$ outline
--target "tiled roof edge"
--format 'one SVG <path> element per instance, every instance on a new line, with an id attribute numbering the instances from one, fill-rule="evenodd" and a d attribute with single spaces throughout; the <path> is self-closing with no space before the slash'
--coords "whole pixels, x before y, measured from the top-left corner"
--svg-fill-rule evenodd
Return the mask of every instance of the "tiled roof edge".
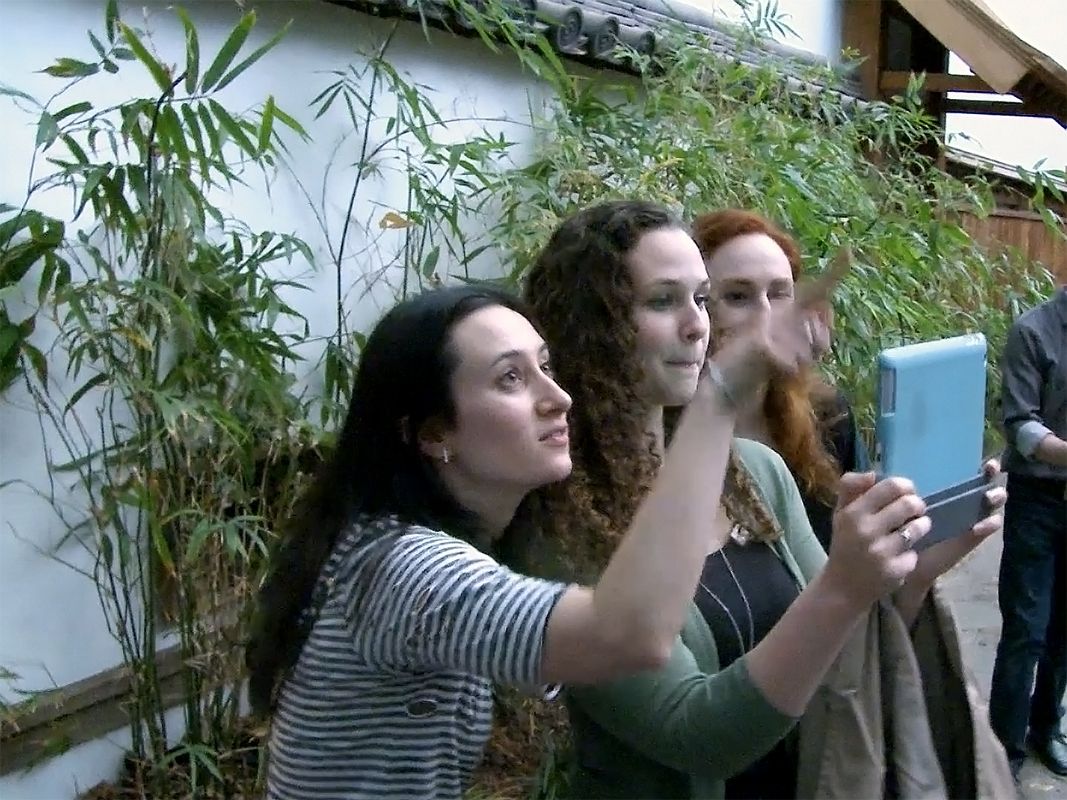
<path id="1" fill-rule="evenodd" d="M 824 57 L 767 39 L 749 44 L 736 28 L 700 8 L 672 0 L 578 0 L 574 2 L 559 0 L 507 0 L 514 10 L 516 19 L 543 33 L 560 55 L 595 67 L 634 73 L 633 65 L 614 56 L 616 42 L 621 41 L 641 53 L 650 53 L 664 41 L 663 35 L 671 25 L 679 24 L 708 38 L 712 53 L 754 65 L 773 61 L 781 66 L 787 76 L 805 86 L 807 78 L 800 75 L 806 67 L 833 67 L 836 75 L 834 90 L 857 100 L 862 92 L 849 65 L 833 65 Z M 474 33 L 470 23 L 454 12 L 447 0 L 325 0 L 330 3 L 379 16 L 402 17 L 425 22 L 460 33 Z M 467 0 L 476 7 L 484 0 Z"/>

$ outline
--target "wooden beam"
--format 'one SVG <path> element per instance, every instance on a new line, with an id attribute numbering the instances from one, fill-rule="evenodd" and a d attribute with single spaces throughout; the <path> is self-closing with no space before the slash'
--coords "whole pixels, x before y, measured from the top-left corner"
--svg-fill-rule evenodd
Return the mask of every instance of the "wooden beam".
<path id="1" fill-rule="evenodd" d="M 1047 110 L 1034 108 L 1024 103 L 1015 103 L 1002 101 L 958 99 L 948 98 L 946 106 L 946 113 L 977 114 L 1009 116 L 1044 117 L 1052 116 Z"/>
<path id="2" fill-rule="evenodd" d="M 1035 212 L 1027 210 L 1021 210 L 997 207 L 988 214 L 989 218 L 998 218 L 1017 219 L 1030 221 L 1044 223 L 1044 218 L 1039 214 Z"/>
<path id="3" fill-rule="evenodd" d="M 879 95 L 878 76 L 882 65 L 883 29 L 883 0 L 844 0 L 842 11 L 842 46 L 856 50 L 864 60 L 859 66 L 858 71 L 864 95 L 868 99 L 876 99 Z"/>
<path id="4" fill-rule="evenodd" d="M 125 665 L 120 665 L 68 685 L 40 695 L 21 710 L 11 710 L 8 718 L 0 721 L 0 775 L 5 775 L 58 755 L 70 748 L 128 726 L 130 722 L 127 705 L 131 690 L 130 672 Z M 170 708 L 180 703 L 184 693 L 179 645 L 175 645 L 157 652 L 156 663 L 163 707 Z"/>
<path id="5" fill-rule="evenodd" d="M 127 665 L 121 664 L 65 686 L 39 694 L 31 701 L 6 710 L 0 721 L 0 776 L 31 766 L 61 754 L 70 748 L 129 726 L 131 719 L 128 709 L 132 691 L 131 673 Z M 181 647 L 177 644 L 156 651 L 154 669 L 159 686 L 160 706 L 164 709 L 174 708 L 186 700 L 187 687 L 184 680 Z M 235 640 L 236 628 L 233 622 L 223 619 L 221 632 L 224 639 Z M 233 609 L 223 611 L 224 618 L 233 615 Z"/>
<path id="6" fill-rule="evenodd" d="M 994 89 L 978 76 L 970 75 L 957 75 L 942 73 L 926 73 L 923 85 L 924 90 L 941 93 L 956 91 L 990 93 L 996 93 Z M 879 89 L 883 92 L 894 92 L 906 90 L 913 72 L 904 71 L 887 71 L 882 72 L 879 81 Z"/>

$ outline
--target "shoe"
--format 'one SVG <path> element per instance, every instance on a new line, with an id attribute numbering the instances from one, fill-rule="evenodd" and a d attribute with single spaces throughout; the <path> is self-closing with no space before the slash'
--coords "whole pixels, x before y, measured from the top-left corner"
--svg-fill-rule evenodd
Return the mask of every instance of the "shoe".
<path id="1" fill-rule="evenodd" d="M 1062 733 L 1057 733 L 1045 739 L 1031 743 L 1034 753 L 1044 766 L 1056 775 L 1067 776 L 1067 737 Z"/>

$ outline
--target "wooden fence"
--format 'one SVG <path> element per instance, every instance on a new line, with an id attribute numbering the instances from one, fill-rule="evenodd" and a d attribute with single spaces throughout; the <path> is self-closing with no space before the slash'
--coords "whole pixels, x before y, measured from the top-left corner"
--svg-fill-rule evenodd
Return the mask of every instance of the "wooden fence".
<path id="1" fill-rule="evenodd" d="M 1028 259 L 1040 262 L 1062 281 L 1067 283 L 1067 238 L 1048 229 L 1041 217 L 1032 212 L 999 209 L 984 219 L 967 214 L 963 215 L 963 226 L 968 233 L 985 246 L 995 250 L 999 247 L 1013 247 L 1019 249 Z"/>

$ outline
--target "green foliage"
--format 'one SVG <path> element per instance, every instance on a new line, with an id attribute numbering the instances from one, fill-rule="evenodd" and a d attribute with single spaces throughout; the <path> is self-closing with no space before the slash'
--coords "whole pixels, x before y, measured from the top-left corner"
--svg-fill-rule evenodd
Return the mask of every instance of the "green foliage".
<path id="1" fill-rule="evenodd" d="M 571 771 L 570 761 L 574 756 L 570 741 L 559 742 L 550 733 L 545 735 L 542 750 L 542 758 L 528 795 L 528 800 L 558 800 L 571 796 L 569 791 Z"/>
<path id="2" fill-rule="evenodd" d="M 939 139 L 936 125 L 911 98 L 892 104 L 860 104 L 845 95 L 816 87 L 836 83 L 830 70 L 809 69 L 797 80 L 772 63 L 750 66 L 738 60 L 709 59 L 707 42 L 687 36 L 670 42 L 654 61 L 646 60 L 639 84 L 592 79 L 575 91 L 560 90 L 536 162 L 509 175 L 510 191 L 497 235 L 505 252 L 513 253 L 511 276 L 518 280 L 557 222 L 577 208 L 609 197 L 639 196 L 677 207 L 686 218 L 728 206 L 757 210 L 782 223 L 798 238 L 809 271 L 821 270 L 841 247 L 852 247 L 858 265 L 838 293 L 835 356 L 828 370 L 857 401 L 863 419 L 870 423 L 876 354 L 883 347 L 972 331 L 983 331 L 990 340 L 990 403 L 997 360 L 1013 311 L 1037 302 L 1050 287 L 1048 274 L 1007 256 L 992 256 L 977 245 L 961 227 L 961 213 L 987 214 L 993 202 L 988 184 L 979 179 L 961 181 L 938 170 L 930 151 Z M 1041 205 L 1054 224 L 1062 222 Z"/>
<path id="3" fill-rule="evenodd" d="M 185 32 L 185 66 L 173 67 L 153 51 L 145 34 L 122 21 L 112 1 L 107 7 L 105 44 L 90 32 L 98 63 L 61 58 L 43 71 L 61 80 L 120 79 L 130 67 L 146 70 L 159 92 L 100 109 L 87 101 L 62 106 L 63 88 L 44 104 L 12 89 L 5 94 L 36 110 L 38 135 L 23 209 L 4 208 L 0 232 L 0 261 L 5 291 L 38 269 L 38 312 L 16 325 L 4 305 L 0 319 L 4 387 L 22 370 L 28 390 L 62 453 L 48 456 L 51 474 L 78 487 L 88 503 L 85 516 L 72 517 L 62 496 L 48 495 L 69 534 L 97 556 L 92 573 L 109 630 L 119 644 L 131 676 L 132 755 L 141 788 L 156 797 L 195 796 L 223 782 L 216 759 L 231 745 L 244 669 L 238 639 L 270 533 L 288 511 L 303 474 L 314 466 L 316 441 L 294 383 L 295 345 L 307 337 L 307 324 L 289 303 L 302 286 L 280 277 L 291 262 L 312 260 L 304 241 L 286 232 L 254 231 L 217 204 L 225 189 L 275 165 L 284 127 L 302 137 L 305 131 L 269 97 L 250 111 L 230 110 L 216 95 L 276 45 L 284 29 L 242 59 L 255 14 L 243 16 L 200 78 L 197 30 L 184 12 L 179 12 Z M 178 749 L 169 750 L 164 717 L 167 708 L 156 666 L 157 638 L 168 629 L 179 643 L 186 734 Z M 69 390 L 46 373 L 41 353 L 27 340 L 41 317 L 48 316 Z M 67 192 L 76 218 L 70 230 L 30 208 L 39 193 Z"/>
<path id="4" fill-rule="evenodd" d="M 24 364 L 30 365 L 39 381 L 47 382 L 47 362 L 42 352 L 29 341 L 36 328 L 36 311 L 30 312 L 17 322 L 12 319 L 9 303 L 17 298 L 20 283 L 31 270 L 40 267 L 36 300 L 40 302 L 56 288 L 61 289 L 70 282 L 70 266 L 58 252 L 66 231 L 62 222 L 34 211 L 16 209 L 6 204 L 0 205 L 0 287 L 0 393 L 4 392 L 23 374 Z"/>

